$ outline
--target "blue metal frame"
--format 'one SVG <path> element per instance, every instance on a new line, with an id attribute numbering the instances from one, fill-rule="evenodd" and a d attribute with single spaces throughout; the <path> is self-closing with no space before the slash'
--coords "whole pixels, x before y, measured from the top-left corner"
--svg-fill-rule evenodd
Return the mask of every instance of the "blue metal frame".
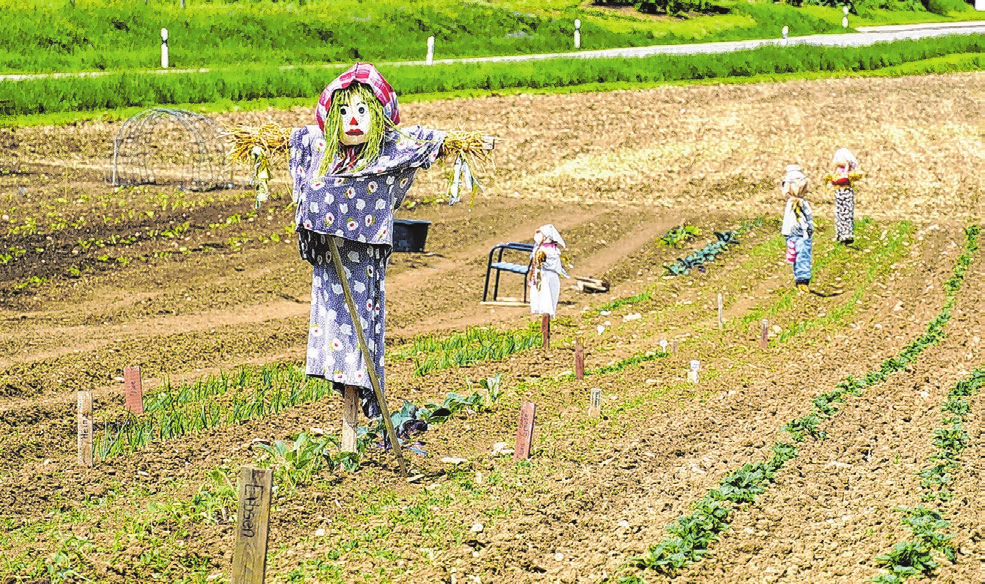
<path id="1" fill-rule="evenodd" d="M 535 246 L 531 243 L 524 243 L 510 242 L 495 245 L 490 251 L 488 260 L 483 297 L 483 303 L 487 300 L 491 271 L 496 270 L 492 302 L 495 302 L 498 296 L 498 290 L 501 272 L 505 271 L 522 275 L 526 281 L 526 276 L 530 269 L 532 260 L 531 255 Z M 526 264 L 520 264 L 502 261 L 503 255 L 507 250 L 511 251 L 524 252 L 528 255 Z M 527 286 L 524 280 L 523 293 L 523 302 L 527 303 Z"/>

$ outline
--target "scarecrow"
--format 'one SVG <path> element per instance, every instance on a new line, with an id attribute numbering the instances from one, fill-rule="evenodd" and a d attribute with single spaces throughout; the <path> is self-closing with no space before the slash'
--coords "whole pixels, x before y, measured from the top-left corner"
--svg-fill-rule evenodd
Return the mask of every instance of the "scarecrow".
<path id="1" fill-rule="evenodd" d="M 453 203 L 463 185 L 466 192 L 479 187 L 468 167 L 492 148 L 492 140 L 474 133 L 448 132 L 416 126 L 397 130 L 400 118 L 395 91 L 372 64 L 358 62 L 330 83 L 321 94 L 315 109 L 315 124 L 290 131 L 288 165 L 293 182 L 299 253 L 313 267 L 310 317 L 306 364 L 306 374 L 332 381 L 334 389 L 343 395 L 343 450 L 355 451 L 356 405 L 371 419 L 382 415 L 391 445 L 396 443 L 385 400 L 384 343 L 386 311 L 385 276 L 392 249 L 394 212 L 401 206 L 418 170 L 428 168 L 441 156 L 456 155 L 456 180 L 451 189 Z M 251 152 L 248 139 L 236 138 L 235 152 Z M 258 205 L 262 181 L 258 176 Z"/>
<path id="2" fill-rule="evenodd" d="M 835 189 L 835 222 L 836 242 L 847 245 L 854 242 L 854 214 L 855 198 L 854 183 L 863 177 L 857 170 L 858 162 L 852 152 L 845 148 L 840 148 L 835 152 L 832 162 L 835 167 L 835 172 L 826 176 L 825 180 Z"/>
<path id="3" fill-rule="evenodd" d="M 559 297 L 560 285 L 560 276 L 569 277 L 562 266 L 561 249 L 565 248 L 565 243 L 557 229 L 550 223 L 539 228 L 534 234 L 535 247 L 532 253 L 532 263 L 529 273 L 528 282 L 530 289 L 530 299 L 531 313 L 547 315 L 551 318 L 555 316 Z"/>

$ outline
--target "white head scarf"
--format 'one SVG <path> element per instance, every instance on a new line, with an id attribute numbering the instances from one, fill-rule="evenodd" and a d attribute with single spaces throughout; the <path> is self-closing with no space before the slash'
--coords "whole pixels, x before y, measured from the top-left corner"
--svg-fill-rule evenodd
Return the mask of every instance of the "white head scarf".
<path id="1" fill-rule="evenodd" d="M 781 184 L 781 190 L 784 195 L 791 196 L 802 197 L 806 192 L 808 184 L 808 179 L 799 165 L 787 165 L 786 172 Z"/>
<path id="2" fill-rule="evenodd" d="M 544 242 L 552 242 L 563 248 L 566 247 L 565 243 L 557 229 L 551 224 L 547 224 L 540 227 L 537 231 L 543 234 L 544 238 Z"/>
<path id="3" fill-rule="evenodd" d="M 849 172 L 854 171 L 858 166 L 858 162 L 852 152 L 846 148 L 839 148 L 835 153 L 833 159 L 833 164 L 837 165 L 841 164 L 845 164 Z"/>

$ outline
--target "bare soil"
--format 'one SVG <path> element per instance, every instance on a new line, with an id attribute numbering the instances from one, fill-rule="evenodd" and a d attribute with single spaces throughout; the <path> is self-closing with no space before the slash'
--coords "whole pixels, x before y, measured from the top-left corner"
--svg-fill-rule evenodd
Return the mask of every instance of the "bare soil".
<path id="1" fill-rule="evenodd" d="M 925 331 L 944 301 L 944 285 L 964 244 L 963 228 L 983 218 L 982 74 L 878 80 L 850 79 L 741 86 L 702 86 L 570 95 L 519 95 L 401 104 L 403 120 L 446 129 L 477 129 L 502 139 L 475 204 L 443 205 L 447 167 L 421 173 L 403 217 L 431 221 L 424 253 L 394 253 L 388 277 L 388 348 L 423 334 L 442 334 L 472 326 L 524 328 L 533 320 L 525 308 L 481 304 L 488 251 L 498 242 L 529 241 L 536 227 L 553 222 L 566 239 L 572 275 L 605 278 L 612 290 L 599 295 L 564 289 L 550 348 L 415 378 L 411 361 L 392 362 L 387 371 L 390 404 L 435 400 L 489 375 L 502 374 L 507 394 L 496 410 L 435 425 L 421 439 L 430 456 L 408 455 L 419 482 L 404 480 L 388 452 L 371 452 L 358 473 L 326 472 L 299 493 L 275 502 L 267 581 L 287 583 L 298 564 L 330 553 L 348 582 L 601 582 L 666 535 L 663 529 L 740 465 L 767 459 L 783 425 L 810 412 L 812 398 L 850 375 L 864 375 Z M 101 551 L 78 560 L 79 573 L 99 583 L 229 579 L 234 529 L 230 522 L 141 523 L 142 501 L 134 499 L 131 520 L 102 511 L 94 502 L 124 493 L 181 500 L 193 498 L 209 469 L 251 462 L 253 440 L 284 439 L 312 427 L 339 432 L 341 399 L 325 400 L 256 421 L 167 442 L 88 468 L 77 465 L 75 391 L 93 390 L 96 410 L 122 406 L 122 368 L 139 364 L 145 390 L 246 364 L 304 362 L 311 269 L 299 259 L 290 230 L 293 212 L 283 171 L 274 184 L 274 199 L 253 216 L 250 190 L 179 192 L 169 184 L 115 189 L 103 180 L 119 122 L 90 122 L 67 127 L 0 129 L 0 253 L 24 250 L 0 266 L 0 530 L 14 532 L 73 513 L 72 533 L 40 533 L 34 542 L 0 537 L 0 551 L 52 559 L 69 534 L 95 542 Z M 921 505 L 918 472 L 933 453 L 933 436 L 948 389 L 982 363 L 985 269 L 979 252 L 967 275 L 944 340 L 885 383 L 850 401 L 825 427 L 829 439 L 805 443 L 766 492 L 739 512 L 708 558 L 674 576 L 643 573 L 648 582 L 861 582 L 880 573 L 872 558 L 911 536 L 894 509 Z M 848 287 L 846 294 L 785 296 L 793 281 L 782 256 L 758 265 L 751 251 L 777 237 L 783 202 L 776 187 L 786 163 L 800 163 L 814 180 L 817 257 L 834 256 L 832 195 L 819 182 L 838 146 L 849 146 L 863 163 L 855 217 L 869 217 L 848 260 L 816 268 L 815 289 Z M 982 492 L 982 396 L 973 396 L 966 428 L 971 440 L 945 510 L 958 554 L 957 563 L 943 562 L 936 582 L 985 582 L 985 499 Z M 470 500 L 445 500 L 432 519 L 460 535 L 437 540 L 382 515 L 391 555 L 383 557 L 344 547 L 356 519 L 386 492 L 403 505 L 466 472 L 485 493 L 479 506 Z M 666 279 L 663 267 L 714 236 L 758 216 L 766 220 L 702 273 Z M 658 339 L 677 340 L 680 350 L 671 356 L 577 382 L 561 374 L 572 369 L 574 339 L 584 338 L 589 369 L 658 350 Z M 517 411 L 524 400 L 538 404 L 534 454 L 528 466 L 492 454 L 494 443 L 515 438 Z M 771 318 L 781 332 L 853 305 L 845 316 L 759 350 L 759 324 L 741 318 L 791 297 Z M 904 252 L 865 283 L 864 265 L 899 221 L 914 222 Z M 216 115 L 220 124 L 309 124 L 310 110 Z M 658 238 L 685 222 L 704 234 L 681 250 L 661 245 Z M 26 576 L 21 567 L 0 563 L 0 582 L 83 580 Z M 590 387 L 604 390 L 603 417 L 585 417 Z M 167 542 L 167 571 L 149 567 L 156 542 Z M 646 292 L 653 298 L 599 313 L 603 304 Z M 133 538 L 114 544 L 110 527 L 133 520 Z M 520 297 L 521 277 L 505 273 L 502 296 Z M 684 383 L 689 360 L 701 361 L 701 383 Z M 725 295 L 724 330 L 716 330 L 716 294 Z M 464 467 L 452 470 L 442 457 L 466 459 Z"/>

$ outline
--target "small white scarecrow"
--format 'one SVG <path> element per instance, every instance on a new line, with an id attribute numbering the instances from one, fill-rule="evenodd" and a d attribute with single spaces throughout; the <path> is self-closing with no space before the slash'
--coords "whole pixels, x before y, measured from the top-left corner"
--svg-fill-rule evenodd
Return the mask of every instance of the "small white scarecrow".
<path id="1" fill-rule="evenodd" d="M 483 158 L 482 151 L 492 149 L 492 140 L 474 133 L 452 133 L 416 126 L 397 130 L 400 119 L 396 93 L 372 64 L 358 62 L 330 83 L 322 92 L 315 110 L 315 123 L 290 132 L 288 165 L 292 178 L 300 256 L 313 266 L 311 304 L 306 366 L 307 375 L 327 379 L 344 398 L 343 450 L 355 450 L 356 408 L 359 401 L 366 417 L 384 416 L 391 444 L 394 438 L 384 397 L 385 275 L 392 249 L 394 212 L 400 207 L 419 169 L 428 169 L 439 157 L 456 154 L 457 179 L 464 179 L 466 192 L 478 187 L 468 168 L 467 159 Z M 453 201 L 457 199 L 459 183 L 452 186 Z M 238 152 L 252 151 L 237 143 Z"/>
<path id="2" fill-rule="evenodd" d="M 536 230 L 534 234 L 535 247 L 532 253 L 531 268 L 528 275 L 528 283 L 530 290 L 530 305 L 532 314 L 542 314 L 554 319 L 559 298 L 560 286 L 560 276 L 569 277 L 563 268 L 561 250 L 566 246 L 560 234 L 553 224 L 547 224 Z"/>

